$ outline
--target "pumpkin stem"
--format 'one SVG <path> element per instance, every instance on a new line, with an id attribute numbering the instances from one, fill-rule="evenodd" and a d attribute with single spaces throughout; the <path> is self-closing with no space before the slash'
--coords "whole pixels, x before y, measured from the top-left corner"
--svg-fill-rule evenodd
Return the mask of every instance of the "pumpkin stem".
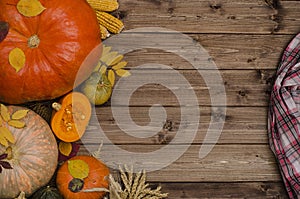
<path id="1" fill-rule="evenodd" d="M 62 105 L 56 102 L 52 103 L 52 108 L 57 111 L 59 111 L 62 107 Z"/>
<path id="2" fill-rule="evenodd" d="M 28 46 L 31 48 L 35 48 L 39 46 L 40 41 L 39 37 L 35 34 L 36 35 L 32 35 L 28 40 Z"/>

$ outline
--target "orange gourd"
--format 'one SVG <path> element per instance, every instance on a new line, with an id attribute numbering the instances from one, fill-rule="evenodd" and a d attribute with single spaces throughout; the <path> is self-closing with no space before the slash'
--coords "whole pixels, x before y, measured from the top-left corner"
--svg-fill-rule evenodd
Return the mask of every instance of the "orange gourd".
<path id="1" fill-rule="evenodd" d="M 10 143 L 7 147 L 0 145 L 0 154 L 7 154 L 5 161 L 9 162 L 13 169 L 3 169 L 0 175 L 0 198 L 14 198 L 18 196 L 21 191 L 25 192 L 28 197 L 30 195 L 35 191 L 49 182 L 57 167 L 58 150 L 56 140 L 47 122 L 34 112 L 29 110 L 25 118 L 21 119 L 27 124 L 24 128 L 15 128 L 10 126 L 6 127 L 12 132 L 16 143 Z M 8 106 L 9 113 L 12 113 L 18 110 L 25 109 L 24 107 Z"/>
<path id="2" fill-rule="evenodd" d="M 105 192 L 93 191 L 95 192 L 84 192 L 84 190 L 90 190 L 94 188 L 105 188 L 107 189 L 109 185 L 108 180 L 109 170 L 107 166 L 99 160 L 92 156 L 88 156 L 82 155 L 80 156 L 76 156 L 70 159 L 69 161 L 77 160 L 81 160 L 88 164 L 89 170 L 88 176 L 82 180 L 83 182 L 83 186 L 78 192 L 74 192 L 69 189 L 71 181 L 75 178 L 70 174 L 68 167 L 68 161 L 63 164 L 58 170 L 57 176 L 56 180 L 57 186 L 59 190 L 65 199 L 81 199 L 85 198 L 92 199 L 99 199 L 104 197 Z"/>
<path id="3" fill-rule="evenodd" d="M 63 97 L 58 103 L 53 103 L 52 105 L 55 110 L 54 111 L 51 120 L 51 127 L 55 135 L 61 140 L 65 142 L 74 142 L 80 139 L 83 135 L 89 122 L 91 115 L 91 104 L 86 96 L 79 92 L 71 92 Z"/>
<path id="4" fill-rule="evenodd" d="M 95 12 L 85 0 L 38 0 L 46 10 L 36 16 L 30 17 L 23 16 L 17 9 L 17 4 L 20 0 L 0 0 L 0 21 L 8 23 L 9 27 L 8 35 L 4 34 L 5 38 L 0 44 L 0 101 L 12 104 L 18 104 L 33 101 L 48 100 L 57 98 L 67 93 L 73 89 L 75 80 L 78 85 L 85 80 L 91 73 L 98 61 L 102 49 L 96 48 L 101 42 L 100 31 Z M 21 49 L 25 55 L 25 65 L 18 71 L 9 63 L 9 53 L 16 48 Z M 78 72 L 80 67 L 80 74 Z M 91 53 L 94 48 L 95 50 Z"/>

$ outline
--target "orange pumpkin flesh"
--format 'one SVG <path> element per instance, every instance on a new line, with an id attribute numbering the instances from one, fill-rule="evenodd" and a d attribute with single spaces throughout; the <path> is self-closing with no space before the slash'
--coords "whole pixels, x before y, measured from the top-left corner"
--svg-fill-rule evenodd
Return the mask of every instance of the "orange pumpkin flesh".
<path id="1" fill-rule="evenodd" d="M 40 14 L 34 17 L 26 17 L 19 13 L 15 6 L 19 0 L 0 0 L 0 21 L 9 23 L 9 31 L 4 40 L 0 44 L 0 101 L 12 104 L 18 104 L 33 101 L 47 100 L 54 99 L 63 95 L 72 90 L 74 86 L 74 81 L 79 84 L 89 76 L 97 63 L 101 49 L 96 48 L 96 52 L 86 60 L 87 55 L 89 55 L 93 49 L 101 43 L 99 27 L 94 11 L 85 0 L 39 0 L 46 9 Z M 25 66 L 18 72 L 9 64 L 9 52 L 16 47 L 22 49 L 26 58 Z M 76 74 L 81 67 L 81 74 Z"/>
<path id="2" fill-rule="evenodd" d="M 87 97 L 81 93 L 77 92 L 71 92 L 62 98 L 59 103 L 59 109 L 54 111 L 51 121 L 51 127 L 55 135 L 61 140 L 67 142 L 74 142 L 80 139 L 83 135 L 89 122 L 91 115 L 91 105 Z"/>
<path id="3" fill-rule="evenodd" d="M 0 154 L 7 153 L 9 158 L 4 160 L 9 162 L 13 169 L 3 169 L 0 175 L 0 198 L 14 198 L 18 196 L 21 191 L 25 192 L 27 196 L 31 195 L 36 190 L 48 183 L 57 168 L 57 162 L 58 152 L 56 140 L 49 126 L 46 121 L 33 111 L 29 111 L 23 120 L 27 125 L 23 128 L 19 129 L 11 127 L 8 127 L 14 136 L 15 138 L 15 144 L 10 144 L 7 148 L 1 145 L 0 146 Z M 8 106 L 10 113 L 14 112 L 21 109 L 25 109 L 27 108 L 12 106 Z"/>
<path id="4" fill-rule="evenodd" d="M 66 162 L 60 167 L 58 171 L 56 180 L 58 189 L 64 197 L 66 199 L 81 199 L 85 198 L 92 199 L 99 199 L 104 197 L 105 193 L 106 192 L 81 192 L 84 190 L 96 188 L 105 188 L 107 189 L 109 184 L 107 178 L 109 174 L 109 170 L 107 166 L 103 163 L 97 159 L 91 156 L 87 156 L 81 155 L 83 156 L 76 156 L 70 159 L 70 161 L 73 160 L 82 160 L 84 161 L 88 164 L 89 168 L 89 176 L 83 179 L 84 183 L 83 188 L 80 192 L 73 192 L 68 188 L 69 186 L 70 180 L 71 182 L 73 178 L 71 175 L 68 170 L 68 162 Z"/>

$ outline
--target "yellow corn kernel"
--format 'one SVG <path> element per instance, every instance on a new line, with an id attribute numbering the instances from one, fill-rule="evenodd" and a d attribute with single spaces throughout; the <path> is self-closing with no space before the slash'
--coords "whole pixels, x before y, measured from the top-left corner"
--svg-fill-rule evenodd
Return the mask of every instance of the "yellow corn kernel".
<path id="1" fill-rule="evenodd" d="M 101 39 L 103 40 L 110 36 L 110 34 L 106 28 L 104 26 L 100 25 L 99 24 L 101 35 Z"/>
<path id="2" fill-rule="evenodd" d="M 93 9 L 101 11 L 110 12 L 117 10 L 119 7 L 118 1 L 112 0 L 87 0 L 87 1 Z"/>
<path id="3" fill-rule="evenodd" d="M 99 11 L 96 11 L 97 19 L 99 24 L 103 26 L 110 32 L 114 34 L 118 34 L 119 33 L 123 30 L 124 26 L 123 22 L 117 18 L 108 13 Z"/>

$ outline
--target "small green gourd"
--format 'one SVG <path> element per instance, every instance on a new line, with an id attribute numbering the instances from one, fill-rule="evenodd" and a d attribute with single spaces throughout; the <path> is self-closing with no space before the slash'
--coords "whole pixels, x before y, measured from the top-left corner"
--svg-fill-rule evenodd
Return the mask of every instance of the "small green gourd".
<path id="1" fill-rule="evenodd" d="M 46 186 L 39 189 L 39 190 L 35 192 L 31 198 L 34 199 L 63 199 L 63 198 L 59 191 L 56 187 L 48 186 Z"/>

